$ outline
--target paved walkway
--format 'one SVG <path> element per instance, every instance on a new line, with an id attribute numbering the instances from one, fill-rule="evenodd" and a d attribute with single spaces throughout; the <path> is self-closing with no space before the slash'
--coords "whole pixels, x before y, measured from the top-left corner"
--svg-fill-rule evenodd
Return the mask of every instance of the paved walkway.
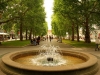
<path id="1" fill-rule="evenodd" d="M 40 45 L 34 46 L 29 46 L 18 48 L 1 48 L 0 46 L 0 56 L 10 52 L 22 50 L 35 50 L 41 47 L 41 45 L 47 44 L 45 45 L 51 45 L 58 46 L 63 49 L 70 50 L 78 51 L 85 52 L 89 53 L 97 57 L 98 59 L 98 63 L 100 68 L 100 51 L 94 51 L 94 49 L 92 48 L 76 48 L 71 46 L 67 44 L 62 43 L 58 43 L 54 38 L 51 42 L 49 41 L 42 41 L 41 40 Z M 97 72 L 98 73 L 94 75 L 100 75 L 100 70 Z M 5 75 L 5 74 L 0 71 L 0 75 Z"/>

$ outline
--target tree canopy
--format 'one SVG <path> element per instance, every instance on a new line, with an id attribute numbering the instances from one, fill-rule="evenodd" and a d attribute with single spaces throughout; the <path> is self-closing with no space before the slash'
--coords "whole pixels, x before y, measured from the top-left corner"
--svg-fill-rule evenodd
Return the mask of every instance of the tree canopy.
<path id="1" fill-rule="evenodd" d="M 44 0 L 1 0 L 0 3 L 0 25 L 2 25 L 5 30 L 10 33 L 11 32 L 7 30 L 12 30 L 13 27 L 16 27 L 13 29 L 17 31 L 15 32 L 20 32 L 20 40 L 23 40 L 23 34 L 26 33 L 26 35 L 26 37 L 29 36 L 29 35 L 27 35 L 27 33 L 31 32 L 30 33 L 30 37 L 31 40 L 31 35 L 37 36 L 38 35 L 45 35 L 47 32 L 47 24 L 45 20 L 46 15 L 44 10 L 43 3 Z"/>
<path id="2" fill-rule="evenodd" d="M 70 36 L 71 34 L 72 38 L 72 41 L 74 41 L 74 35 L 77 34 L 77 39 L 79 42 L 79 30 L 81 27 L 84 31 L 83 30 L 84 34 L 85 38 L 84 38 L 86 43 L 90 43 L 91 42 L 90 37 L 90 33 L 91 29 L 95 23 L 95 26 L 98 26 L 96 25 L 100 26 L 99 22 L 100 22 L 99 18 L 97 17 L 100 16 L 100 10 L 99 5 L 100 7 L 100 1 L 98 0 L 54 0 L 54 8 L 53 6 L 54 13 L 52 21 L 52 25 L 53 33 L 57 34 L 55 35 L 60 35 L 56 33 L 60 31 L 59 29 L 63 29 L 62 30 L 64 31 L 60 34 L 63 36 L 63 32 L 64 33 L 68 32 Z M 54 29 L 57 28 L 58 28 L 58 29 Z M 56 19 L 55 17 L 56 15 Z"/>

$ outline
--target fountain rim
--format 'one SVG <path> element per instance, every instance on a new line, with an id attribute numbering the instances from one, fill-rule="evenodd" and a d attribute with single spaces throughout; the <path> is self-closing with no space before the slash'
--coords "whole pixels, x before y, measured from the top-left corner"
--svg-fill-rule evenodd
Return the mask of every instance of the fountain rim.
<path id="1" fill-rule="evenodd" d="M 89 57 L 89 58 L 86 62 L 79 64 L 74 65 L 60 66 L 52 66 L 54 67 L 50 66 L 38 66 L 24 65 L 16 62 L 11 59 L 11 56 L 17 53 L 26 52 L 36 52 L 39 50 L 21 50 L 23 51 L 18 51 L 12 52 L 7 54 L 2 57 L 2 62 L 10 66 L 15 68 L 27 70 L 36 71 L 66 71 L 67 69 L 67 71 L 71 70 L 69 71 L 74 70 L 83 69 L 91 66 L 97 63 L 97 58 L 94 56 L 88 53 L 76 51 L 71 51 L 67 50 L 69 51 L 63 50 L 62 51 L 68 52 L 72 53 L 70 52 L 80 53 L 78 54 L 83 54 Z"/>

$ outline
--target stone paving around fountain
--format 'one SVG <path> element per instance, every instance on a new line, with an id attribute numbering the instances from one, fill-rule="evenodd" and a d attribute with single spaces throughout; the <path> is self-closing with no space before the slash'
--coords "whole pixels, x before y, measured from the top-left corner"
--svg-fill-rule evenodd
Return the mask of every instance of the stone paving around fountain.
<path id="1" fill-rule="evenodd" d="M 0 46 L 0 56 L 1 56 L 7 53 L 15 51 L 24 50 L 34 50 L 39 49 L 41 45 L 46 44 L 51 45 L 49 44 L 56 46 L 58 46 L 62 49 L 70 50 L 77 51 L 86 52 L 91 54 L 97 57 L 98 59 L 98 63 L 100 68 L 100 51 L 95 51 L 95 48 L 76 48 L 72 46 L 62 43 L 58 43 L 56 39 L 54 39 L 50 42 L 51 41 L 42 41 L 41 40 L 40 45 L 34 46 L 27 46 L 19 48 L 10 48 L 12 47 L 8 48 L 10 47 L 6 48 L 1 48 Z M 94 75 L 100 75 L 100 70 L 97 72 L 98 73 Z M 3 74 L 1 70 L 0 72 L 0 75 L 5 75 L 4 72 Z"/>

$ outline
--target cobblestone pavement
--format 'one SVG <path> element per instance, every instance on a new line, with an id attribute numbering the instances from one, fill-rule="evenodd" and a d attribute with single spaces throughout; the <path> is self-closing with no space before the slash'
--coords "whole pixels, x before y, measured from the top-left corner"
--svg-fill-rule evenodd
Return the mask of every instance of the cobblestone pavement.
<path id="1" fill-rule="evenodd" d="M 41 40 L 40 45 L 34 46 L 27 46 L 18 48 L 14 48 L 8 47 L 6 48 L 0 47 L 0 56 L 1 56 L 7 53 L 15 51 L 24 50 L 36 50 L 40 48 L 42 44 L 43 45 L 46 44 L 47 45 L 51 45 L 58 46 L 62 49 L 70 50 L 77 51 L 86 52 L 91 54 L 97 57 L 98 59 L 98 63 L 100 68 L 100 51 L 95 51 L 94 48 L 76 48 L 67 44 L 62 43 L 58 43 L 54 38 L 50 43 L 49 39 L 48 41 L 42 41 Z M 1 71 L 0 71 L 0 75 L 6 75 Z M 100 70 L 97 72 L 98 73 L 94 75 L 100 75 Z"/>

